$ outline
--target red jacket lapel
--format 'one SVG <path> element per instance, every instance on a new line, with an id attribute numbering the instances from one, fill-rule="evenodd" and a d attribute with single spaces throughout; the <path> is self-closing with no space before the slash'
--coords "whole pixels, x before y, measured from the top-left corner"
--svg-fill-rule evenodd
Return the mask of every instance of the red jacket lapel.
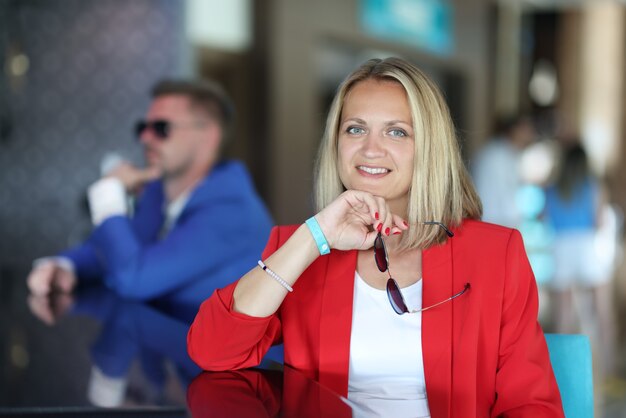
<path id="1" fill-rule="evenodd" d="M 354 279 L 357 257 L 357 251 L 344 252 L 337 251 L 330 254 L 325 276 L 326 280 L 322 302 L 322 306 L 320 326 L 320 350 L 319 379 L 320 383 L 347 397 L 349 366 L 349 357 L 353 304 Z"/>
<path id="2" fill-rule="evenodd" d="M 452 358 L 452 303 L 445 303 L 422 314 L 422 344 L 426 386 L 431 416 L 436 417 L 450 417 L 452 374 L 451 366 Z M 451 244 L 449 239 L 446 244 L 430 248 L 423 253 L 423 307 L 429 306 L 449 298 L 454 292 L 453 286 L 452 257 Z"/>

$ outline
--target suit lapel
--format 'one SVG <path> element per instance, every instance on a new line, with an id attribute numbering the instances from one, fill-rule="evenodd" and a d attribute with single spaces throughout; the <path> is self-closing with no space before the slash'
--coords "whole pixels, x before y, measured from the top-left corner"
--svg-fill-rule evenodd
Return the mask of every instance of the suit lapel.
<path id="1" fill-rule="evenodd" d="M 445 303 L 422 314 L 422 340 L 423 356 L 427 394 L 432 417 L 451 417 L 451 376 L 452 349 L 452 303 Z M 423 252 L 423 306 L 426 307 L 447 299 L 454 293 L 452 269 L 452 246 L 449 239 L 446 244 L 430 248 Z"/>
<path id="2" fill-rule="evenodd" d="M 333 251 L 330 255 L 323 290 L 320 329 L 320 350 L 319 379 L 320 383 L 345 396 L 347 395 L 349 367 L 349 357 L 353 304 L 354 279 L 357 257 L 357 251 Z"/>

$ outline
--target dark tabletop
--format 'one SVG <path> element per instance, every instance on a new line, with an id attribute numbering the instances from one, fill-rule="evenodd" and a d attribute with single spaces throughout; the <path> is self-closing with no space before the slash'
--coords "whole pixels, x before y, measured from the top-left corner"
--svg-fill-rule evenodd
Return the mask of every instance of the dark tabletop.
<path id="1" fill-rule="evenodd" d="M 28 269 L 4 269 L 0 278 L 0 406 L 0 416 L 157 416 L 161 417 L 330 416 L 351 416 L 350 408 L 337 396 L 295 371 L 268 360 L 263 365 L 266 370 L 258 369 L 216 373 L 203 373 L 188 357 L 186 349 L 186 333 L 198 307 L 174 306 L 164 301 L 145 303 L 122 299 L 104 287 L 83 287 L 71 295 L 58 294 L 43 298 L 30 296 L 24 283 Z"/>

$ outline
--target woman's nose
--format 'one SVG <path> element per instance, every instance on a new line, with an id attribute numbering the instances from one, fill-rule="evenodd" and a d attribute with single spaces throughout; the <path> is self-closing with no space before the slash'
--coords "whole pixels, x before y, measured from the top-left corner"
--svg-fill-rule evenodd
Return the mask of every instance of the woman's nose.
<path id="1" fill-rule="evenodd" d="M 382 137 L 376 134 L 371 133 L 367 135 L 364 141 L 362 150 L 365 156 L 370 158 L 377 157 L 384 155 L 385 151 Z"/>

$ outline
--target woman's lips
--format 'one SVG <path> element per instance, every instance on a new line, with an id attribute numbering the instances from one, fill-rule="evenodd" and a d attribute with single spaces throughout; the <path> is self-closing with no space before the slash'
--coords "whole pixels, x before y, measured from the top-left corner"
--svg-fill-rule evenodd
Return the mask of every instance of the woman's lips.
<path id="1" fill-rule="evenodd" d="M 392 171 L 388 169 L 383 167 L 375 167 L 365 166 L 361 165 L 356 167 L 358 171 L 362 174 L 370 176 L 377 176 L 375 177 L 383 176 Z"/>

